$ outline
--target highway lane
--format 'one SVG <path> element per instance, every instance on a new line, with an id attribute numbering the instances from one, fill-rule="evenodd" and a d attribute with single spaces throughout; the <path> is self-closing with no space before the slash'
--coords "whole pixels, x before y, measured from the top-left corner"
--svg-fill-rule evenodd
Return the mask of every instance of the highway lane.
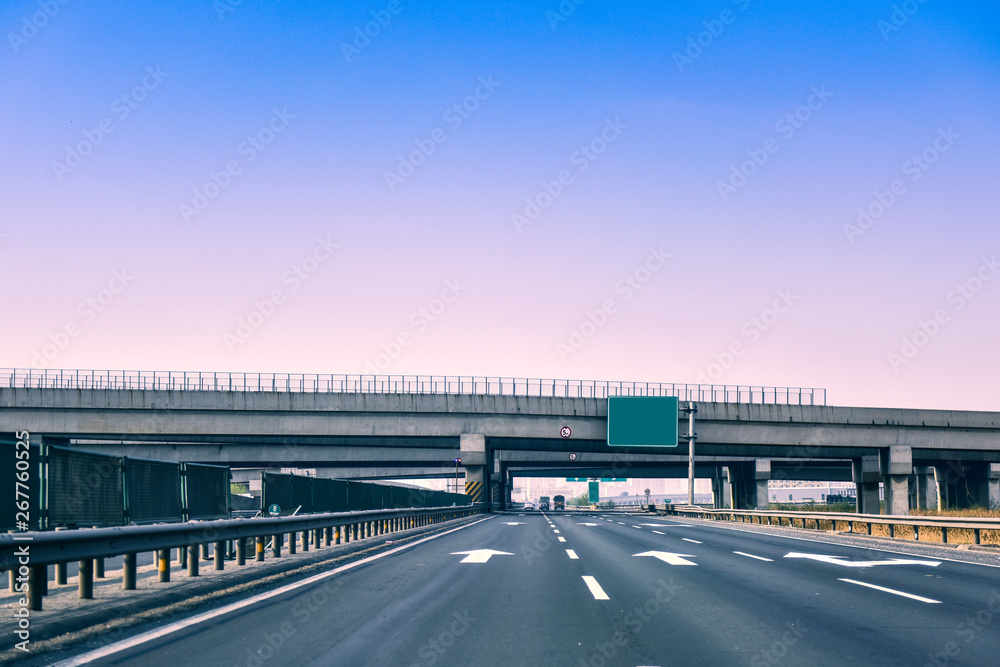
<path id="1" fill-rule="evenodd" d="M 846 662 L 892 665 L 994 664 L 1000 641 L 1000 569 L 924 558 L 677 521 L 633 517 L 528 513 L 495 516 L 296 588 L 101 658 L 95 664 L 148 665 L 513 665 L 825 665 Z M 894 558 L 917 562 L 881 564 Z"/>

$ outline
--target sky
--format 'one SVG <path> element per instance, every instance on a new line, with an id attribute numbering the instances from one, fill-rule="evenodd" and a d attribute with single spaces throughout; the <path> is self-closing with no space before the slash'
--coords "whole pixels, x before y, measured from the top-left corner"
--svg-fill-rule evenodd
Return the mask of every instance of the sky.
<path id="1" fill-rule="evenodd" d="M 11 0 L 0 4 L 0 189 L 0 280 L 6 324 L 0 331 L 0 367 L 17 368 L 465 375 L 824 388 L 828 405 L 998 410 L 1000 303 L 998 150 L 1000 143 L 1000 10 L 995 3 L 924 0 L 814 3 L 732 0 L 629 3 L 573 0 L 511 3 L 374 1 L 333 3 L 238 0 L 103 5 L 75 0 Z"/>

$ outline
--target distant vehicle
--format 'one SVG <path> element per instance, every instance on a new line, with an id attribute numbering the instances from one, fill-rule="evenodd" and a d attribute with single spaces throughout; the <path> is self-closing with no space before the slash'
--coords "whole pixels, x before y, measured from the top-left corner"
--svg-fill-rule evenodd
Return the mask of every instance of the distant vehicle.
<path id="1" fill-rule="evenodd" d="M 565 510 L 565 499 L 563 495 L 555 495 L 553 498 L 553 507 L 554 511 L 558 511 Z"/>
<path id="2" fill-rule="evenodd" d="M 529 502 L 525 502 L 524 506 L 524 510 L 528 511 L 532 511 L 536 508 L 533 502 L 527 501 Z"/>
<path id="3" fill-rule="evenodd" d="M 548 511 L 550 507 L 550 500 L 548 496 L 540 496 L 538 506 L 540 511 Z"/>

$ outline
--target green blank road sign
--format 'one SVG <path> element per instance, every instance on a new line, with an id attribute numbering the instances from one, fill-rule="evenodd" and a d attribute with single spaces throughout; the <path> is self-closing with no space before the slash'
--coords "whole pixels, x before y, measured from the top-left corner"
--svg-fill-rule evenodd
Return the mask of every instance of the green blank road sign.
<path id="1" fill-rule="evenodd" d="M 678 399 L 674 397 L 634 396 L 610 396 L 608 400 L 608 445 L 622 447 L 676 447 L 678 443 Z"/>
<path id="2" fill-rule="evenodd" d="M 600 481 L 603 482 L 628 482 L 627 478 L 601 478 Z"/>
<path id="3" fill-rule="evenodd" d="M 569 476 L 566 480 L 568 482 L 587 482 L 589 478 L 574 477 L 570 478 Z"/>
<path id="4" fill-rule="evenodd" d="M 590 503 L 599 503 L 599 482 L 589 482 L 589 495 L 588 499 Z"/>

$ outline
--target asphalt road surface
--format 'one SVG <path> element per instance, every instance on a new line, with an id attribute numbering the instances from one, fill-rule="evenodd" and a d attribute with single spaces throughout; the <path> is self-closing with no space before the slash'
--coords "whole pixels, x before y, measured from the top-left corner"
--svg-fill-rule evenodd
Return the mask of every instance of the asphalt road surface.
<path id="1" fill-rule="evenodd" d="M 538 665 L 542 666 L 791 665 L 997 665 L 1000 657 L 1000 568 L 748 531 L 715 524 L 597 514 L 517 513 L 492 516 L 378 556 L 325 572 L 269 592 L 159 627 L 154 631 L 76 658 L 80 663 L 141 666 L 212 665 L 299 665 Z"/>

